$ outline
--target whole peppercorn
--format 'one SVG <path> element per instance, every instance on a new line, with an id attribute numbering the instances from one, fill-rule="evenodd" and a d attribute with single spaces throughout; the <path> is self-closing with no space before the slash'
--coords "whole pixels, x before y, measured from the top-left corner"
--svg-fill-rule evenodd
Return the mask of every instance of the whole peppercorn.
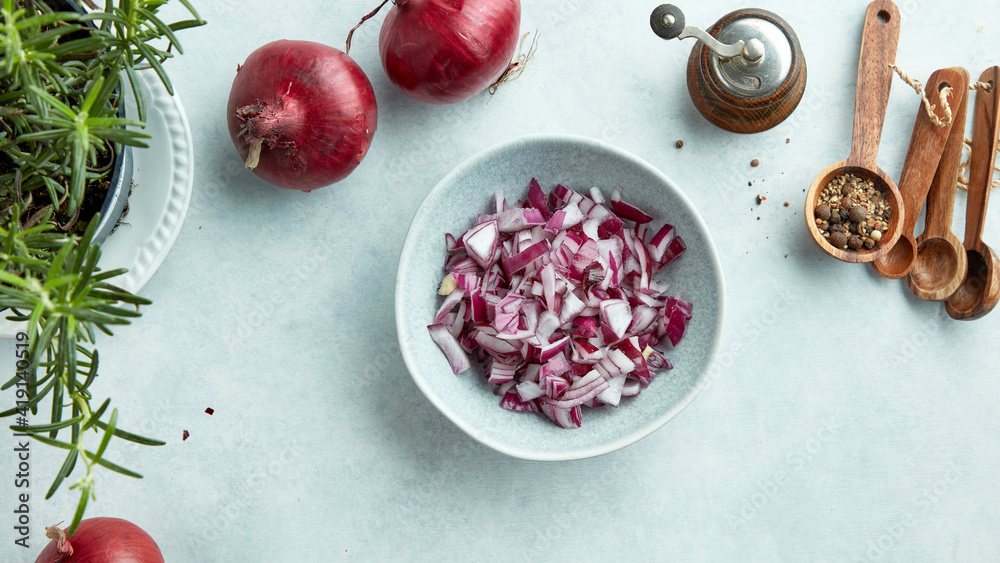
<path id="1" fill-rule="evenodd" d="M 867 213 L 867 209 L 861 205 L 855 205 L 849 209 L 849 216 L 850 220 L 856 223 L 863 221 L 866 217 Z"/>
<path id="2" fill-rule="evenodd" d="M 829 242 L 838 248 L 859 251 L 862 247 L 873 248 L 887 230 L 891 215 L 891 211 L 882 193 L 876 188 L 872 180 L 864 180 L 851 174 L 844 174 L 828 182 L 818 196 L 814 210 L 815 222 Z M 828 219 L 823 208 L 821 215 L 820 205 L 826 205 L 830 208 Z"/>
<path id="3" fill-rule="evenodd" d="M 815 215 L 817 219 L 824 221 L 829 221 L 831 214 L 831 207 L 827 204 L 821 204 L 815 207 Z"/>
<path id="4" fill-rule="evenodd" d="M 872 240 L 877 242 L 878 241 L 882 238 L 882 234 L 879 230 L 875 230 L 873 231 L 872 231 L 870 236 Z"/>
<path id="5" fill-rule="evenodd" d="M 830 244 L 837 248 L 843 249 L 847 245 L 848 241 L 847 235 L 842 232 L 834 232 L 830 234 L 829 240 Z"/>

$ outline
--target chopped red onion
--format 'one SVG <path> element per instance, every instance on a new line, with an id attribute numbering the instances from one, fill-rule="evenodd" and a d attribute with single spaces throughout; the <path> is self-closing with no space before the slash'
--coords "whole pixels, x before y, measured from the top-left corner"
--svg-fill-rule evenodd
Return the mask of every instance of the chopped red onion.
<path id="1" fill-rule="evenodd" d="M 444 297 L 428 330 L 457 375 L 471 366 L 469 352 L 484 362 L 487 380 L 494 385 L 502 408 L 522 412 L 540 412 L 559 426 L 572 429 L 582 424 L 582 407 L 619 406 L 623 397 L 638 395 L 652 380 L 657 371 L 673 368 L 668 358 L 654 347 L 665 341 L 677 346 L 692 315 L 692 305 L 674 296 L 665 295 L 668 285 L 652 278 L 656 272 L 679 257 L 687 247 L 671 225 L 665 225 L 653 233 L 651 215 L 622 200 L 622 188 L 614 187 L 608 204 L 599 188 L 591 188 L 586 195 L 559 184 L 547 196 L 537 181 L 531 179 L 526 200 L 509 205 L 501 192 L 493 194 L 494 214 L 477 216 L 475 225 L 461 236 L 445 235 L 448 256 L 439 293 Z"/>
<path id="2" fill-rule="evenodd" d="M 622 189 L 619 185 L 612 190 L 611 201 L 611 205 L 614 212 L 623 219 L 629 220 L 639 224 L 644 224 L 652 221 L 652 217 L 648 214 L 636 207 L 621 200 L 621 193 Z"/>
<path id="3" fill-rule="evenodd" d="M 498 256 L 499 228 L 496 220 L 490 220 L 476 225 L 466 233 L 461 239 L 465 250 L 470 258 L 483 269 L 487 269 L 496 261 Z"/>
<path id="4" fill-rule="evenodd" d="M 549 208 L 546 202 L 546 196 L 540 186 L 536 179 L 533 178 L 529 184 L 528 197 L 528 201 L 531 206 L 541 212 L 542 216 L 546 219 L 552 216 L 552 212 Z"/>
<path id="5" fill-rule="evenodd" d="M 537 259 L 541 257 L 549 251 L 549 244 L 547 240 L 543 240 L 527 248 L 502 262 L 502 266 L 508 277 L 520 271 Z"/>
<path id="6" fill-rule="evenodd" d="M 596 396 L 597 400 L 604 404 L 615 407 L 619 406 L 622 393 L 627 378 L 624 374 L 613 378 L 608 382 L 609 386 Z"/>
<path id="7" fill-rule="evenodd" d="M 470 360 L 458 341 L 448 330 L 443 324 L 433 324 L 428 327 L 431 337 L 434 341 L 442 350 L 445 354 L 454 373 L 458 374 L 471 367 Z"/>
<path id="8" fill-rule="evenodd" d="M 500 406 L 505 409 L 520 412 L 539 412 L 537 401 L 533 400 L 522 401 L 517 392 L 507 392 L 503 397 L 500 403 Z"/>
<path id="9" fill-rule="evenodd" d="M 545 395 L 544 391 L 536 382 L 530 381 L 524 381 L 516 385 L 518 396 L 523 401 L 531 401 Z"/>

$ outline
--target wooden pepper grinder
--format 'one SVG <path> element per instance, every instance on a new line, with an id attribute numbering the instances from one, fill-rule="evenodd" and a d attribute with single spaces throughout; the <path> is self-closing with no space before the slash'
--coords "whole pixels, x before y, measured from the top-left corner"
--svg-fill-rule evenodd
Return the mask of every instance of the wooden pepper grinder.
<path id="1" fill-rule="evenodd" d="M 705 118 L 717 126 L 736 133 L 754 133 L 772 128 L 787 118 L 797 106 L 804 92 L 806 81 L 806 63 L 797 36 L 785 20 L 766 10 L 750 8 L 734 11 L 721 18 L 706 32 L 693 26 L 686 26 L 683 13 L 675 5 L 666 4 L 656 7 L 649 18 L 654 33 L 665 39 L 694 37 L 699 40 L 692 50 L 687 67 L 687 82 L 692 101 Z"/>

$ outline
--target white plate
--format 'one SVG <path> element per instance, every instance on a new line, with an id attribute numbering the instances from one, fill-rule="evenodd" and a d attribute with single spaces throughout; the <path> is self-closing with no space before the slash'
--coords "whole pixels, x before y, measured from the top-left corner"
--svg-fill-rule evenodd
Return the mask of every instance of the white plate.
<path id="1" fill-rule="evenodd" d="M 408 228 L 397 270 L 395 301 L 396 324 L 402 355 L 414 382 L 438 409 L 473 438 L 503 453 L 530 460 L 569 460 L 601 455 L 633 443 L 661 427 L 693 400 L 708 381 L 721 340 L 724 308 L 724 281 L 717 253 L 707 228 L 691 201 L 667 176 L 635 155 L 597 140 L 567 135 L 531 135 L 503 143 L 469 158 L 446 175 L 425 197 Z M 541 415 L 502 410 L 479 366 L 455 377 L 445 357 L 431 339 L 427 329 L 440 303 L 436 290 L 443 275 L 446 231 L 458 236 L 474 224 L 475 213 L 488 213 L 494 190 L 502 190 L 509 201 L 524 199 L 530 178 L 536 177 L 547 192 L 558 182 L 579 190 L 600 186 L 608 197 L 615 184 L 623 187 L 623 199 L 654 215 L 654 226 L 670 222 L 688 245 L 684 254 L 656 277 L 670 284 L 669 293 L 693 302 L 694 316 L 677 348 L 663 347 L 675 368 L 661 372 L 639 396 L 625 399 L 619 408 L 604 407 L 584 410 L 582 427 L 569 430 L 558 427 Z"/>
<path id="2" fill-rule="evenodd" d="M 133 149 L 134 164 L 132 192 L 128 200 L 128 212 L 115 232 L 111 234 L 102 246 L 102 256 L 98 266 L 103 270 L 125 267 L 129 272 L 108 281 L 133 293 L 138 292 L 152 276 L 166 256 L 180 232 L 190 200 L 193 184 L 193 149 L 190 127 L 179 97 L 169 95 L 153 71 L 139 71 L 138 75 L 147 100 L 147 125 L 144 131 L 152 135 L 147 149 Z M 12 337 L 23 327 L 23 323 L 13 323 L 0 318 L 0 337 Z M 130 96 L 126 96 L 128 117 L 137 118 L 134 103 Z"/>

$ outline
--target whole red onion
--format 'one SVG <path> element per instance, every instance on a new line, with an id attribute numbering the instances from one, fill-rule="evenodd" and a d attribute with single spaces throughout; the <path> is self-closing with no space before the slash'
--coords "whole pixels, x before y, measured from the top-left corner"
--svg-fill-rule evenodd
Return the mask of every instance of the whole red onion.
<path id="1" fill-rule="evenodd" d="M 123 519 L 104 517 L 85 519 L 80 523 L 70 539 L 64 531 L 55 526 L 47 528 L 47 537 L 52 539 L 38 556 L 35 563 L 163 563 L 164 559 L 155 541 L 143 530 L 134 524 Z"/>
<path id="2" fill-rule="evenodd" d="M 484 91 L 501 77 L 511 63 L 518 42 L 521 10 L 519 0 L 394 0 L 394 5 L 385 18 L 380 32 L 379 50 L 383 67 L 391 82 L 408 95 L 420 101 L 440 104 L 464 101 Z"/>
<path id="3" fill-rule="evenodd" d="M 264 180 L 284 188 L 308 191 L 340 181 L 356 168 L 367 153 L 377 126 L 377 108 L 374 92 L 368 79 L 359 66 L 344 52 L 322 44 L 306 41 L 279 40 L 267 44 L 254 51 L 238 69 L 227 105 L 228 128 L 234 144 L 248 167 Z"/>

